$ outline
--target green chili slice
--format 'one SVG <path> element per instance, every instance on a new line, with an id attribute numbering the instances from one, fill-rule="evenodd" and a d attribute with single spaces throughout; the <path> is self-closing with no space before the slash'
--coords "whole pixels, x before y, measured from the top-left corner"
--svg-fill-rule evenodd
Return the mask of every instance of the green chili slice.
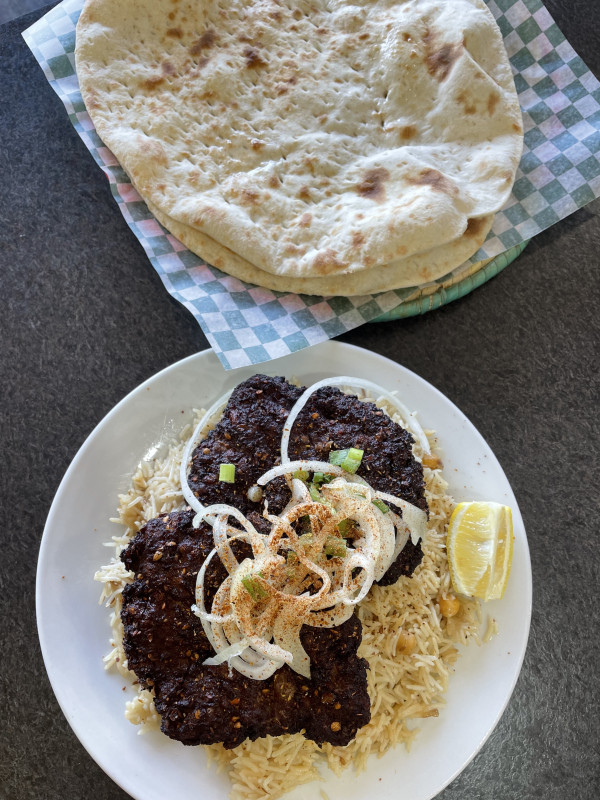
<path id="1" fill-rule="evenodd" d="M 355 527 L 355 522 L 351 519 L 344 519 L 336 526 L 342 537 L 348 537 Z"/>
<path id="2" fill-rule="evenodd" d="M 228 483 L 233 484 L 235 481 L 235 465 L 228 463 L 221 463 L 219 469 L 219 481 Z"/>
<path id="3" fill-rule="evenodd" d="M 304 482 L 308 481 L 309 475 L 310 474 L 306 471 L 301 469 L 300 470 L 296 470 L 293 474 L 292 472 L 292 478 L 297 479 L 298 479 Z"/>
<path id="4" fill-rule="evenodd" d="M 257 602 L 268 597 L 268 593 L 260 583 L 257 578 L 251 575 L 249 575 L 242 578 L 242 583 L 254 602 Z"/>
<path id="5" fill-rule="evenodd" d="M 335 557 L 345 558 L 346 554 L 346 543 L 344 540 L 334 536 L 331 536 L 327 538 L 324 549 L 325 555 Z"/>
<path id="6" fill-rule="evenodd" d="M 361 463 L 365 451 L 355 448 L 351 448 L 337 451 L 333 450 L 329 452 L 329 462 L 340 467 L 345 471 L 353 474 L 356 473 Z"/>
<path id="7" fill-rule="evenodd" d="M 372 499 L 372 504 L 378 508 L 381 512 L 385 514 L 389 512 L 390 510 L 389 508 L 382 500 L 378 499 L 374 499 L 373 501 Z"/>

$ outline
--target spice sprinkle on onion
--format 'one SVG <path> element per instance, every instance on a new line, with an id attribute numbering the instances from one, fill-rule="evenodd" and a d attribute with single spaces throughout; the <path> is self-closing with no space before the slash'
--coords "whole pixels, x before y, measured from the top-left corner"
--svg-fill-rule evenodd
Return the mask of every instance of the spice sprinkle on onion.
<path id="1" fill-rule="evenodd" d="M 311 395 L 323 386 L 365 389 L 398 410 L 407 428 L 428 453 L 427 438 L 414 417 L 393 394 L 368 381 L 343 376 L 320 381 L 305 391 L 291 409 L 282 432 L 280 462 L 257 479 L 251 500 L 259 503 L 263 489 L 273 479 L 284 476 L 291 491 L 291 499 L 280 515 L 271 515 L 265 507 L 264 516 L 271 526 L 268 534 L 259 533 L 251 522 L 235 507 L 225 504 L 202 505 L 188 484 L 188 464 L 197 442 L 223 410 L 230 393 L 217 400 L 200 421 L 185 450 L 180 473 L 183 496 L 196 513 L 194 527 L 204 521 L 212 527 L 214 547 L 196 576 L 196 603 L 192 607 L 217 655 L 204 663 L 208 664 L 225 663 L 250 679 L 265 680 L 286 662 L 296 673 L 310 678 L 310 659 L 300 641 L 301 626 L 334 627 L 346 621 L 377 579 L 381 579 L 410 537 L 415 544 L 426 532 L 426 512 L 400 498 L 374 489 L 365 479 L 356 475 L 364 451 L 354 447 L 330 453 L 328 461 L 288 459 L 289 439 L 295 420 Z M 219 558 L 229 574 L 216 591 L 210 611 L 205 608 L 204 583 L 206 568 L 214 556 Z M 231 548 L 232 541 L 246 541 L 253 554 L 240 562 Z M 234 477 L 234 465 L 221 465 L 227 467 L 221 480 Z M 389 507 L 401 508 L 401 516 Z"/>

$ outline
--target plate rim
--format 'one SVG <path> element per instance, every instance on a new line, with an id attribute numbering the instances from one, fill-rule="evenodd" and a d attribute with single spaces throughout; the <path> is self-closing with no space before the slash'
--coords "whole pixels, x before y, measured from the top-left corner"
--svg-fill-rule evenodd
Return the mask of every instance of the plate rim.
<path id="1" fill-rule="evenodd" d="M 51 532 L 54 521 L 59 512 L 61 494 L 65 491 L 85 454 L 105 427 L 136 395 L 140 394 L 153 383 L 162 379 L 170 372 L 177 372 L 196 360 L 208 360 L 207 368 L 211 368 L 210 359 L 214 359 L 214 368 L 222 370 L 229 382 L 232 377 L 236 383 L 236 369 L 225 373 L 211 348 L 192 354 L 166 366 L 143 381 L 131 390 L 108 411 L 85 438 L 70 463 L 55 493 L 44 527 L 37 560 L 35 593 L 37 630 L 44 664 L 53 692 L 64 716 L 78 740 L 97 765 L 119 786 L 134 797 L 143 798 L 127 780 L 117 774 L 94 752 L 93 743 L 89 741 L 81 724 L 74 720 L 66 705 L 64 693 L 51 668 L 50 648 L 43 623 L 45 613 L 41 595 L 43 576 L 42 570 L 47 551 L 51 546 Z M 517 501 L 511 486 L 496 456 L 479 431 L 460 409 L 445 395 L 431 383 L 408 368 L 382 355 L 353 344 L 328 340 L 311 349 L 325 351 L 349 350 L 361 355 L 365 355 L 408 375 L 463 418 L 492 455 L 497 469 L 502 473 L 510 491 L 513 507 L 523 531 L 526 556 L 525 570 L 526 574 L 525 597 L 526 625 L 522 632 L 523 642 L 512 681 L 501 708 L 487 725 L 487 730 L 467 759 L 460 763 L 434 792 L 423 796 L 423 800 L 431 800 L 447 787 L 471 762 L 487 741 L 503 714 L 511 698 L 520 674 L 527 647 L 531 624 L 532 604 L 532 578 L 530 553 L 525 528 Z M 273 372 L 275 367 L 300 355 L 296 354 L 287 355 L 268 363 L 269 372 Z M 247 372 L 253 367 L 241 368 Z"/>

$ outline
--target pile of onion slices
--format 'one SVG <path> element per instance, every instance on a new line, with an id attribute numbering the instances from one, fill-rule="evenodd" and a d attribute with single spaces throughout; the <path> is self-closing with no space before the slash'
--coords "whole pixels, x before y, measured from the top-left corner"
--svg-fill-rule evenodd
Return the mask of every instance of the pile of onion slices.
<path id="1" fill-rule="evenodd" d="M 364 479 L 331 463 L 311 460 L 290 461 L 287 452 L 293 423 L 311 395 L 322 386 L 336 386 L 348 390 L 359 388 L 398 412 L 405 426 L 420 443 L 425 452 L 430 452 L 427 438 L 415 419 L 395 396 L 370 381 L 348 377 L 337 377 L 315 383 L 300 396 L 288 415 L 281 439 L 281 464 L 265 472 L 257 481 L 259 488 L 283 475 L 291 491 L 291 500 L 280 515 L 263 514 L 271 526 L 269 534 L 261 534 L 237 508 L 226 504 L 202 505 L 188 484 L 188 465 L 195 446 L 220 415 L 231 393 L 219 399 L 201 419 L 183 454 L 180 477 L 184 498 L 196 512 L 194 527 L 204 521 L 212 527 L 214 546 L 198 573 L 196 584 L 196 603 L 192 607 L 217 655 L 203 662 L 209 666 L 225 663 L 250 679 L 265 680 L 284 664 L 303 676 L 310 678 L 310 659 L 299 638 L 302 625 L 333 628 L 351 617 L 355 606 L 365 597 L 374 582 L 380 579 L 395 560 L 410 536 L 414 544 L 425 536 L 427 521 L 425 512 L 402 499 L 373 489 Z M 205 606 L 204 583 L 207 568 L 215 556 L 219 558 L 229 573 L 215 593 L 210 610 Z M 239 561 L 230 545 L 239 540 L 250 546 L 253 556 Z M 326 482 L 309 484 L 308 473 L 326 475 Z"/>

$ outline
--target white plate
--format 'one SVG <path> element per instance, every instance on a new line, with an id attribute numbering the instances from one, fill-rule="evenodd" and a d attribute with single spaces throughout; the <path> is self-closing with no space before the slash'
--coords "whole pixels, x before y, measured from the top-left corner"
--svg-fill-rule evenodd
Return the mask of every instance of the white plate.
<path id="1" fill-rule="evenodd" d="M 207 350 L 175 364 L 151 378 L 121 401 L 92 432 L 64 476 L 49 514 L 39 556 L 36 593 L 39 636 L 48 675 L 65 716 L 85 748 L 110 777 L 137 800 L 196 797 L 206 800 L 225 800 L 229 790 L 228 778 L 207 767 L 202 749 L 183 746 L 156 732 L 139 737 L 137 729 L 124 719 L 124 703 L 131 691 L 121 676 L 104 672 L 102 661 L 110 634 L 107 609 L 98 605 L 99 585 L 92 580 L 95 570 L 113 554 L 102 545 L 116 532 L 107 519 L 115 513 L 118 492 L 124 490 L 137 464 L 178 433 L 193 407 L 207 406 L 222 393 L 259 370 L 250 368 L 226 373 L 212 352 Z M 339 779 L 327 772 L 324 783 L 301 787 L 288 797 L 317 800 L 322 785 L 331 799 L 362 800 L 377 786 L 378 800 L 428 800 L 444 788 L 473 758 L 497 723 L 512 693 L 524 657 L 531 615 L 531 570 L 526 536 L 517 503 L 499 463 L 477 430 L 447 398 L 415 374 L 380 356 L 349 345 L 331 341 L 260 367 L 265 373 L 297 377 L 307 384 L 331 375 L 345 374 L 369 379 L 396 391 L 409 408 L 418 410 L 421 424 L 438 432 L 446 476 L 455 499 L 491 499 L 512 507 L 516 537 L 512 572 L 504 600 L 486 604 L 485 611 L 498 619 L 499 634 L 486 645 L 466 648 L 451 679 L 446 707 L 439 718 L 422 721 L 420 733 L 408 754 L 399 746 L 380 759 L 373 758 L 367 771 L 357 777 L 350 769 Z"/>

